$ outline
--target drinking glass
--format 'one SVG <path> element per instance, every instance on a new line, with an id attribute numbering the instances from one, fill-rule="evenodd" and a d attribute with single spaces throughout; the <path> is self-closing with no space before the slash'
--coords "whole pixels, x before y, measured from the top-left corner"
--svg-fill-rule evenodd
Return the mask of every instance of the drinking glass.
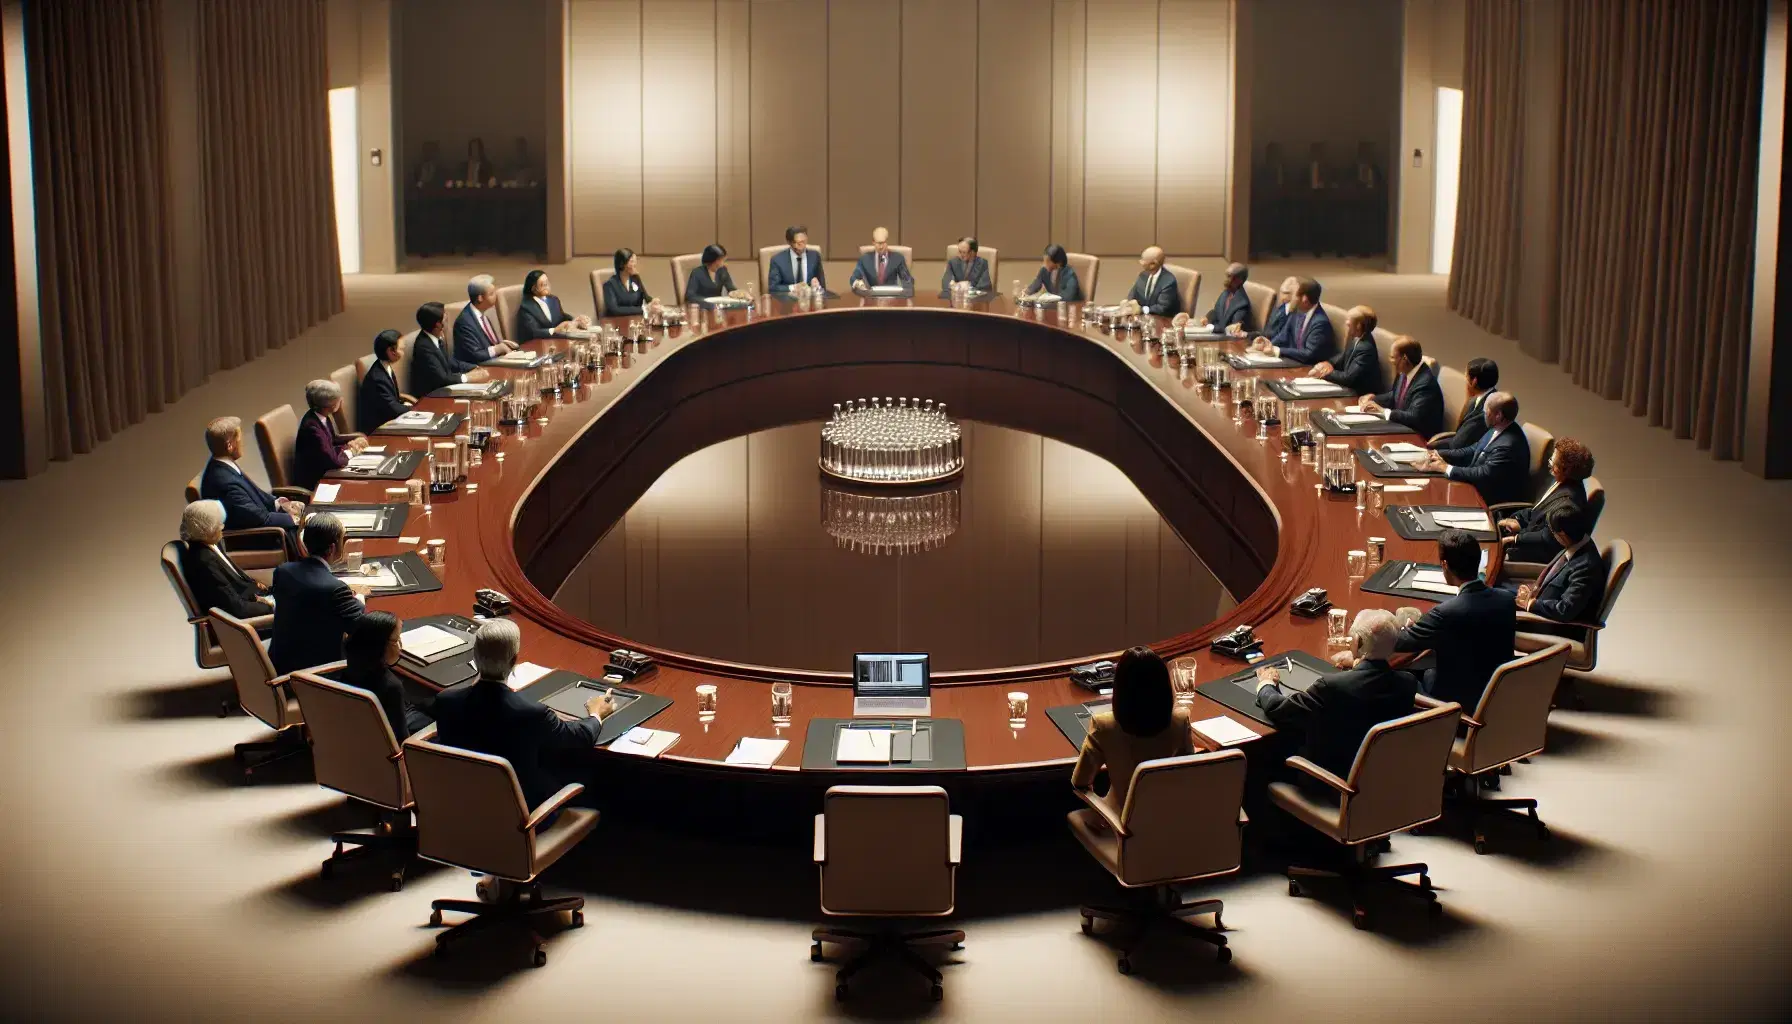
<path id="1" fill-rule="evenodd" d="M 1353 549 L 1347 552 L 1347 574 L 1353 578 L 1360 578 L 1366 575 L 1366 551 L 1357 549 Z"/>
<path id="2" fill-rule="evenodd" d="M 718 690 L 716 684 L 697 684 L 695 689 L 697 698 L 699 713 L 705 713 L 714 714 L 717 708 Z"/>
<path id="3" fill-rule="evenodd" d="M 1197 663 L 1192 658 L 1181 658 L 1172 663 L 1172 680 L 1176 703 L 1185 705 L 1192 704 L 1195 696 L 1197 683 Z"/>
<path id="4" fill-rule="evenodd" d="M 1020 720 L 1025 718 L 1028 712 L 1029 696 L 1026 691 L 1009 691 L 1006 696 L 1010 720 Z"/>
<path id="5" fill-rule="evenodd" d="M 431 566 L 439 568 L 445 564 L 445 538 L 432 538 L 427 542 L 428 548 L 428 561 Z"/>
<path id="6" fill-rule="evenodd" d="M 1327 610 L 1327 620 L 1328 640 L 1335 646 L 1347 636 L 1347 625 L 1348 612 L 1344 609 L 1333 607 Z"/>
<path id="7" fill-rule="evenodd" d="M 772 716 L 774 720 L 788 721 L 791 717 L 793 702 L 793 684 L 787 681 L 773 682 L 771 689 L 772 707 Z"/>
<path id="8" fill-rule="evenodd" d="M 350 572 L 359 572 L 363 561 L 363 542 L 357 538 L 352 538 L 345 541 L 344 562 L 346 570 Z"/>
<path id="9" fill-rule="evenodd" d="M 1382 537 L 1372 536 L 1367 539 L 1366 548 L 1367 552 L 1367 569 L 1372 571 L 1380 566 L 1385 557 L 1386 538 Z"/>
<path id="10" fill-rule="evenodd" d="M 413 505 L 422 505 L 425 487 L 425 481 L 420 478 L 414 477 L 406 481 L 409 494 L 409 503 Z"/>

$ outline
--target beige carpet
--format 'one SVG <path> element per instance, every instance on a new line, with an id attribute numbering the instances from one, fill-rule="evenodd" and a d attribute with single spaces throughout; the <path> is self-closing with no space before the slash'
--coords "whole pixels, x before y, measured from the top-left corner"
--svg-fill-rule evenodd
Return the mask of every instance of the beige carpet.
<path id="1" fill-rule="evenodd" d="M 1585 689 L 1589 710 L 1556 714 L 1550 752 L 1506 781 L 1508 793 L 1539 796 L 1557 842 L 1540 849 L 1518 828 L 1487 857 L 1450 835 L 1398 839 L 1396 856 L 1428 861 L 1449 913 L 1438 926 L 1393 907 L 1385 933 L 1357 933 L 1336 904 L 1288 898 L 1279 878 L 1260 875 L 1220 886 L 1237 961 L 1223 970 L 1196 944 L 1162 943 L 1122 978 L 1106 945 L 1082 937 L 1055 874 L 1084 870 L 1061 846 L 1006 852 L 965 870 L 968 943 L 937 1007 L 904 978 L 872 979 L 849 1007 L 833 1004 L 831 972 L 806 961 L 813 884 L 800 852 L 674 839 L 606 825 L 551 880 L 591 896 L 586 928 L 551 939 L 549 967 L 531 971 L 512 943 L 472 944 L 441 968 L 429 959 L 428 900 L 471 891 L 463 873 L 437 870 L 393 895 L 366 874 L 322 884 L 315 875 L 342 803 L 294 774 L 253 788 L 236 784 L 229 747 L 261 731 L 249 718 L 215 719 L 216 680 L 193 669 L 190 638 L 153 558 L 178 521 L 180 486 L 202 463 L 201 425 L 220 412 L 251 418 L 367 349 L 378 328 L 408 328 L 418 301 L 457 298 L 468 267 L 450 263 L 405 276 L 349 280 L 349 311 L 254 364 L 225 374 L 94 452 L 30 482 L 0 485 L 8 680 L 0 692 L 3 743 L 5 1012 L 7 1019 L 339 1019 L 431 1014 L 441 1019 L 801 1020 L 847 1016 L 957 1020 L 1727 1020 L 1766 1015 L 1781 994 L 1787 943 L 1786 671 L 1769 657 L 1785 642 L 1792 489 L 1755 480 L 1572 386 L 1558 369 L 1530 361 L 1443 309 L 1443 280 L 1323 266 L 1328 301 L 1373 303 L 1389 328 L 1415 334 L 1448 363 L 1493 354 L 1530 419 L 1591 444 L 1611 500 L 1601 532 L 1634 542 L 1638 567 L 1604 641 L 1602 672 Z M 572 308 L 590 308 L 584 262 L 554 272 Z M 1102 298 L 1117 298 L 1132 275 L 1110 260 Z M 650 287 L 666 289 L 664 261 L 648 261 Z M 520 279 L 520 266 L 492 266 L 504 281 Z"/>

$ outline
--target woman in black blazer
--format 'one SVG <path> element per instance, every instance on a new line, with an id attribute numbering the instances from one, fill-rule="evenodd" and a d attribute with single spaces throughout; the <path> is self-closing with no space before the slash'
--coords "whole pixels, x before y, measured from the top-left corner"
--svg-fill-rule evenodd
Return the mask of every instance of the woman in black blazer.
<path id="1" fill-rule="evenodd" d="M 694 304 L 709 298 L 725 296 L 745 299 L 745 293 L 736 288 L 726 265 L 727 251 L 719 244 L 710 244 L 703 249 L 700 265 L 691 271 L 684 292 L 686 302 Z"/>
<path id="2" fill-rule="evenodd" d="M 615 251 L 614 258 L 616 275 L 604 284 L 605 314 L 611 316 L 638 316 L 653 299 L 642 285 L 638 276 L 636 258 L 632 250 L 625 248 Z"/>
<path id="3" fill-rule="evenodd" d="M 549 280 L 545 270 L 535 269 L 526 274 L 516 327 L 518 335 L 526 340 L 538 340 L 564 333 L 563 326 L 569 323 L 581 331 L 589 326 L 589 318 L 573 316 L 565 312 L 557 297 L 551 293 Z"/>
<path id="4" fill-rule="evenodd" d="M 182 544 L 180 568 L 200 615 L 215 607 L 241 619 L 249 619 L 273 613 L 273 603 L 262 596 L 265 588 L 235 566 L 221 548 L 224 517 L 223 504 L 214 500 L 201 500 L 189 504 L 183 512 L 180 529 Z"/>
<path id="5" fill-rule="evenodd" d="M 369 691 L 377 699 L 397 740 L 401 742 L 408 736 L 425 728 L 433 722 L 433 703 L 426 698 L 421 705 L 413 705 L 406 695 L 402 684 L 392 669 L 401 655 L 402 619 L 387 611 L 368 611 L 351 627 L 344 642 L 346 665 L 341 676 L 342 682 Z"/>

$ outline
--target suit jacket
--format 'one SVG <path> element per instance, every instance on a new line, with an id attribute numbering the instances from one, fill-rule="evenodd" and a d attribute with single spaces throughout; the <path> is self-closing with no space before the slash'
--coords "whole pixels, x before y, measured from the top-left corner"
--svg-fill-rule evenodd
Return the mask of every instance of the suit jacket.
<path id="1" fill-rule="evenodd" d="M 914 283 L 903 256 L 899 251 L 891 250 L 886 255 L 884 285 L 899 285 L 912 290 Z M 869 286 L 878 284 L 876 268 L 877 255 L 874 251 L 861 254 L 849 278 L 849 286 L 863 281 Z"/>
<path id="2" fill-rule="evenodd" d="M 1186 707 L 1178 706 L 1173 709 L 1168 725 L 1155 735 L 1140 737 L 1128 733 L 1118 725 L 1111 710 L 1093 715 L 1072 774 L 1072 786 L 1086 790 L 1094 783 L 1097 773 L 1105 768 L 1109 778 L 1109 788 L 1105 798 L 1116 812 L 1123 811 L 1128 790 L 1139 763 L 1149 760 L 1185 755 L 1193 752 L 1189 711 Z"/>
<path id="3" fill-rule="evenodd" d="M 1068 264 L 1054 273 L 1041 266 L 1033 281 L 1026 289 L 1026 294 L 1044 292 L 1057 295 L 1065 302 L 1083 302 L 1085 298 L 1080 289 L 1080 282 L 1074 269 Z"/>
<path id="4" fill-rule="evenodd" d="M 638 277 L 632 278 L 630 283 L 624 283 L 620 277 L 612 277 L 605 282 L 603 289 L 606 314 L 610 316 L 638 316 L 652 299 Z"/>
<path id="5" fill-rule="evenodd" d="M 201 498 L 221 501 L 225 511 L 225 530 L 237 530 L 276 525 L 291 530 L 295 525 L 291 515 L 277 509 L 275 496 L 262 489 L 235 466 L 215 458 L 208 462 L 201 475 Z"/>
<path id="6" fill-rule="evenodd" d="M 326 473 L 344 467 L 349 460 L 348 441 L 339 438 L 331 421 L 308 409 L 301 419 L 296 436 L 293 456 L 292 485 L 314 491 Z"/>
<path id="7" fill-rule="evenodd" d="M 389 365 L 377 358 L 360 384 L 356 429 L 362 433 L 369 433 L 407 411 L 408 407 L 400 397 L 401 391 Z"/>
<path id="8" fill-rule="evenodd" d="M 1336 349 L 1333 326 L 1323 308 L 1316 305 L 1307 315 L 1297 310 L 1288 313 L 1276 335 L 1271 336 L 1271 342 L 1283 358 L 1305 365 L 1311 365 L 1330 358 Z"/>
<path id="9" fill-rule="evenodd" d="M 826 288 L 825 273 L 819 253 L 812 248 L 804 250 L 804 272 L 800 277 L 797 273 L 794 250 L 787 248 L 773 255 L 768 272 L 768 292 L 788 292 L 793 284 L 803 284 L 815 279 L 824 289 Z"/>
<path id="10" fill-rule="evenodd" d="M 1249 298 L 1242 287 L 1235 291 L 1222 289 L 1216 298 L 1214 306 L 1206 315 L 1208 322 L 1216 331 L 1223 332 L 1229 327 L 1235 324 L 1248 333 L 1254 328 L 1254 315 Z"/>
<path id="11" fill-rule="evenodd" d="M 1569 508 L 1585 513 L 1588 508 L 1584 482 L 1576 480 L 1558 484 L 1530 507 L 1517 510 L 1508 517 L 1520 523 L 1516 538 L 1506 557 L 1511 560 L 1531 562 L 1548 562 L 1562 550 L 1547 525 L 1549 515 L 1559 508 Z"/>
<path id="12" fill-rule="evenodd" d="M 588 749 L 597 741 L 602 725 L 595 717 L 568 722 L 551 709 L 510 689 L 503 680 L 481 680 L 447 689 L 437 696 L 434 708 L 437 724 L 436 742 L 506 759 L 514 771 L 528 805 L 533 809 L 555 793 L 561 785 L 542 763 L 549 752 Z"/>
<path id="13" fill-rule="evenodd" d="M 1438 448 L 1466 448 L 1476 443 L 1488 430 L 1484 414 L 1486 394 L 1481 394 L 1473 397 L 1462 411 L 1453 437 L 1439 444 Z"/>
<path id="14" fill-rule="evenodd" d="M 1173 316 L 1181 312 L 1180 297 L 1175 276 L 1166 267 L 1158 270 L 1155 288 L 1150 288 L 1150 273 L 1141 273 L 1125 298 L 1139 303 L 1142 311 L 1161 316 Z"/>
<path id="15" fill-rule="evenodd" d="M 1298 754 L 1342 778 L 1347 778 L 1366 733 L 1376 724 L 1411 714 L 1415 709 L 1414 700 L 1418 687 L 1414 675 L 1393 669 L 1384 661 L 1365 661 L 1351 669 L 1329 673 L 1313 683 L 1305 692 L 1266 687 L 1256 693 L 1257 702 L 1278 729 L 1300 730 L 1305 737 Z"/>
<path id="16" fill-rule="evenodd" d="M 254 581 L 231 563 L 227 556 L 207 544 L 183 543 L 180 563 L 183 576 L 202 615 L 213 608 L 218 608 L 238 618 L 247 619 L 267 614 L 273 610 L 273 606 L 262 598 Z"/>
<path id="17" fill-rule="evenodd" d="M 701 302 L 703 299 L 724 296 L 736 289 L 728 268 L 724 265 L 713 277 L 704 265 L 700 264 L 693 268 L 687 282 L 684 294 L 687 303 Z"/>
<path id="18" fill-rule="evenodd" d="M 1358 395 L 1371 394 L 1379 388 L 1381 372 L 1377 346 L 1372 332 L 1350 342 L 1341 356 L 1333 362 L 1333 371 L 1325 376 L 1324 380 L 1349 389 Z"/>
<path id="19" fill-rule="evenodd" d="M 1485 435 L 1481 440 L 1466 448 L 1439 448 L 1437 455 L 1451 467 L 1448 474 L 1451 480 L 1473 484 L 1486 504 L 1525 500 L 1530 474 L 1528 440 L 1519 424 L 1513 422 L 1493 436 Z"/>
<path id="20" fill-rule="evenodd" d="M 942 291 L 948 290 L 951 284 L 958 281 L 969 281 L 971 289 L 988 292 L 993 290 L 988 261 L 983 256 L 973 256 L 968 264 L 954 255 L 948 259 L 946 269 L 942 278 Z"/>
<path id="21" fill-rule="evenodd" d="M 452 384 L 461 382 L 462 375 L 477 368 L 476 364 L 460 360 L 444 348 L 440 340 L 420 331 L 416 337 L 410 352 L 409 393 L 420 398 Z"/>
<path id="22" fill-rule="evenodd" d="M 413 704 L 407 697 L 402 682 L 391 668 L 381 663 L 366 666 L 350 663 L 341 674 L 341 681 L 368 691 L 377 699 L 396 739 L 402 743 L 411 733 L 411 722 L 422 717 L 433 717 L 434 700 L 426 700 L 421 704 Z"/>
<path id="23" fill-rule="evenodd" d="M 1564 552 L 1558 555 L 1538 578 L 1532 606 L 1529 610 L 1534 614 L 1560 622 L 1595 622 L 1604 598 L 1608 567 L 1589 536 L 1573 553 Z"/>
<path id="24" fill-rule="evenodd" d="M 1401 631 L 1395 649 L 1402 652 L 1433 651 L 1436 667 L 1426 671 L 1419 681 L 1424 692 L 1436 699 L 1460 703 L 1467 713 L 1473 713 L 1492 674 L 1513 656 L 1517 620 L 1513 593 L 1486 585 L 1481 579 L 1465 582 L 1457 595 L 1431 608 L 1419 619 Z"/>
<path id="25" fill-rule="evenodd" d="M 1282 332 L 1290 316 L 1289 304 L 1278 301 L 1272 304 L 1268 313 L 1262 330 L 1251 332 L 1253 335 L 1273 339 Z"/>
<path id="26" fill-rule="evenodd" d="M 1421 365 L 1405 390 L 1404 395 L 1400 395 L 1400 380 L 1396 379 L 1389 390 L 1374 396 L 1375 403 L 1389 411 L 1388 420 L 1408 427 L 1425 439 L 1441 431 L 1444 409 L 1442 391 L 1429 367 Z"/>
<path id="27" fill-rule="evenodd" d="M 346 583 L 334 576 L 321 558 L 309 557 L 284 564 L 275 569 L 272 588 L 275 610 L 270 656 L 276 671 L 282 674 L 342 659 L 343 637 L 364 614 L 364 607 L 353 595 Z"/>
<path id="28" fill-rule="evenodd" d="M 454 354 L 458 362 L 476 366 L 492 358 L 491 350 L 495 345 L 493 339 L 499 334 L 495 329 L 489 337 L 486 332 L 489 322 L 469 303 L 462 308 L 453 326 Z M 423 393 L 417 392 L 418 397 L 422 397 Z"/>
<path id="29" fill-rule="evenodd" d="M 574 317 L 566 313 L 557 297 L 551 294 L 542 298 L 549 310 L 544 313 L 538 300 L 531 298 L 524 298 L 518 311 L 517 336 L 522 340 L 537 340 L 552 337 L 554 328 L 560 324 L 572 321 Z"/>

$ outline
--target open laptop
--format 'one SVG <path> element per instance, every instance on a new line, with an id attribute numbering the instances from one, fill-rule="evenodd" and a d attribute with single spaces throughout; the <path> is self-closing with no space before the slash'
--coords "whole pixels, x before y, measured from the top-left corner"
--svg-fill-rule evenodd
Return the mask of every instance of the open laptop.
<path id="1" fill-rule="evenodd" d="M 931 715 L 929 656 L 925 654 L 855 654 L 853 675 L 854 691 L 853 715 L 858 716 L 903 716 L 926 717 Z"/>

